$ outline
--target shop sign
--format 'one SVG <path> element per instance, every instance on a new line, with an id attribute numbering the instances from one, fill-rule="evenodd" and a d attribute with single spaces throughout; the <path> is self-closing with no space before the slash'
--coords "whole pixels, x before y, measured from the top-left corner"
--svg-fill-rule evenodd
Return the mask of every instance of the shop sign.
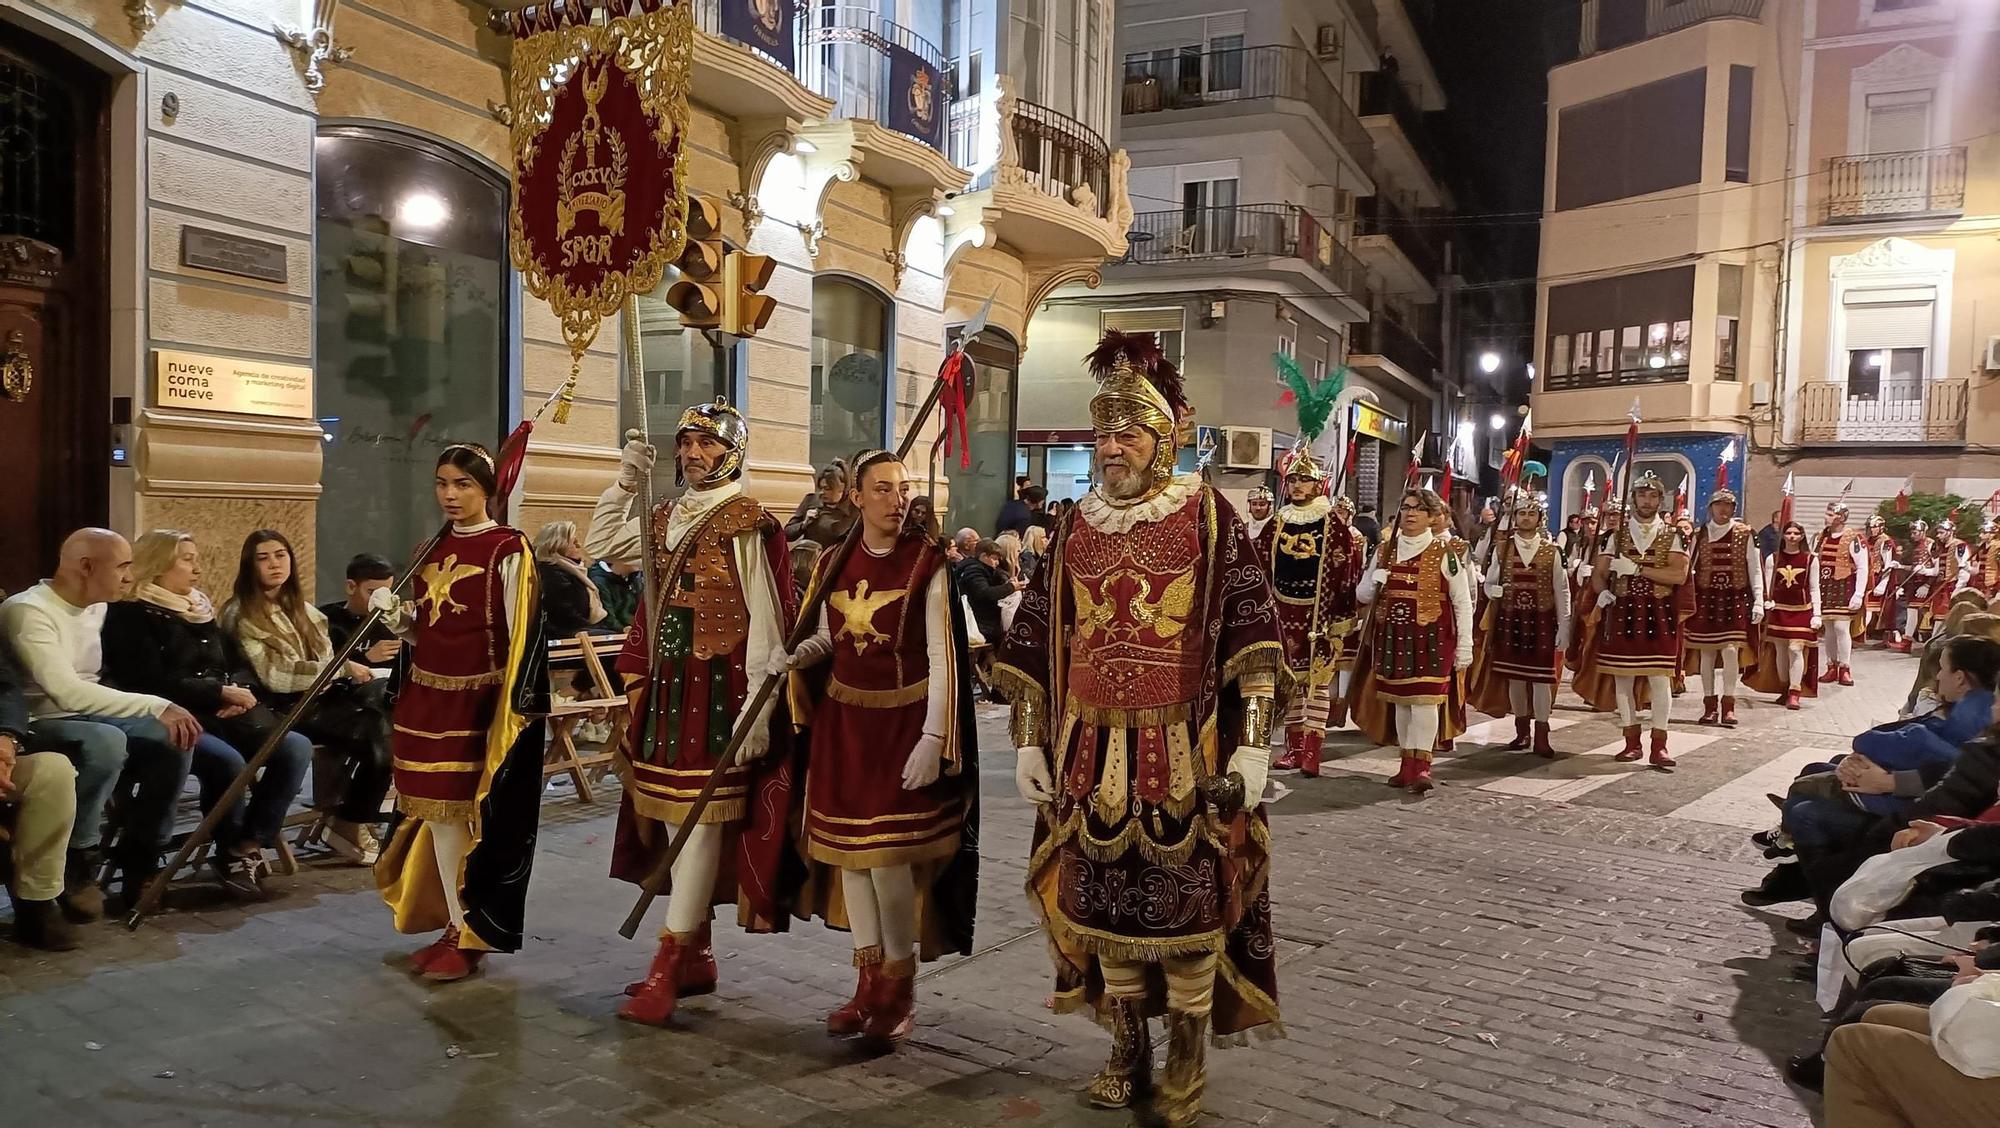
<path id="1" fill-rule="evenodd" d="M 313 419 L 313 371 L 311 367 L 171 350 L 155 350 L 156 387 L 155 404 L 162 408 L 195 410 L 305 419 Z"/>
<path id="2" fill-rule="evenodd" d="M 1407 442 L 1407 423 L 1388 414 L 1365 401 L 1356 400 L 1352 405 L 1352 428 L 1355 432 L 1373 437 L 1395 445 L 1401 445 Z"/>
<path id="3" fill-rule="evenodd" d="M 287 248 L 284 244 L 251 238 L 189 225 L 182 228 L 181 265 L 280 284 L 288 282 Z"/>

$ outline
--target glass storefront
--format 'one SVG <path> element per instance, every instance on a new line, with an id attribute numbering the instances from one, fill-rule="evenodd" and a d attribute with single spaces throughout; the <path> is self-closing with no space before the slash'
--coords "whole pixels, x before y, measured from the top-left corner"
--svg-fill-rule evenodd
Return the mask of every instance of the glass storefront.
<path id="1" fill-rule="evenodd" d="M 445 147 L 389 131 L 334 126 L 320 133 L 316 148 L 316 269 L 317 401 L 326 440 L 317 526 L 317 589 L 323 601 L 340 593 L 348 558 L 371 551 L 402 562 L 439 524 L 431 485 L 436 452 L 453 441 L 475 441 L 496 449 L 514 413 L 512 323 L 515 284 L 507 260 L 508 179 Z"/>
<path id="2" fill-rule="evenodd" d="M 810 459 L 816 467 L 823 467 L 836 458 L 847 460 L 863 449 L 882 447 L 887 441 L 887 346 L 890 335 L 890 301 L 857 281 L 822 275 L 813 281 Z"/>
<path id="3" fill-rule="evenodd" d="M 684 410 L 693 404 L 713 401 L 718 395 L 739 408 L 726 352 L 713 345 L 705 334 L 683 330 L 678 312 L 664 302 L 664 295 L 679 275 L 671 268 L 653 293 L 638 298 L 639 319 L 647 424 L 645 430 L 664 457 L 673 442 L 673 432 Z M 639 426 L 621 384 L 621 431 Z M 672 484 L 672 470 L 662 462 L 666 477 L 655 474 L 656 487 Z M 621 372 L 625 363 L 621 352 Z"/>
<path id="4" fill-rule="evenodd" d="M 972 393 L 966 406 L 972 467 L 963 470 L 956 445 L 948 458 L 940 446 L 937 456 L 949 486 L 949 521 L 954 527 L 967 526 L 987 532 L 995 528 L 1001 507 L 1011 495 L 1015 460 L 1014 419 L 1019 351 L 1012 339 L 1000 330 L 988 329 L 966 350 L 973 366 Z"/>

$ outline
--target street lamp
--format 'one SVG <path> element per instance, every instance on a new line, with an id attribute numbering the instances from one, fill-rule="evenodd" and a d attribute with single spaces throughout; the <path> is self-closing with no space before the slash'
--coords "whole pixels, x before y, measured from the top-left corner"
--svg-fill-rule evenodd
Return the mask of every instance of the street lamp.
<path id="1" fill-rule="evenodd" d="M 1501 414 L 1496 412 L 1490 416 L 1489 423 L 1492 430 L 1497 431 L 1503 430 L 1506 426 L 1506 418 Z"/>
<path id="2" fill-rule="evenodd" d="M 1497 352 L 1489 350 L 1482 353 L 1479 359 L 1479 365 L 1483 373 L 1490 374 L 1496 373 L 1501 364 L 1501 358 Z"/>

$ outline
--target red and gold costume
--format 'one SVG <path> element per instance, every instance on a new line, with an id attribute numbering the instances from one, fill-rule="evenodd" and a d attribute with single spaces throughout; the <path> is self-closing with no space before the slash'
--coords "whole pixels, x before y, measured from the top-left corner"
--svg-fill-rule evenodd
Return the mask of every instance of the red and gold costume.
<path id="1" fill-rule="evenodd" d="M 1534 532 L 1498 538 L 1484 581 L 1485 608 L 1480 617 L 1481 637 L 1468 683 L 1468 698 L 1483 712 L 1515 716 L 1515 739 L 1507 747 L 1518 751 L 1532 747 L 1539 756 L 1554 758 L 1549 732 L 1554 688 L 1561 678 L 1561 652 L 1566 646 L 1572 609 L 1570 579 L 1559 547 L 1538 524 Z M 1535 520 L 1543 511 L 1541 502 L 1525 495 L 1514 503 L 1517 526 L 1524 514 Z"/>
<path id="2" fill-rule="evenodd" d="M 1110 333 L 1091 360 L 1102 387 L 1090 406 L 1100 435 L 1142 425 L 1159 440 L 1137 495 L 1114 496 L 1101 485 L 1078 503 L 1026 593 L 994 670 L 1013 703 L 1018 780 L 1041 807 L 1027 874 L 1030 896 L 1050 936 L 1058 1012 L 1090 1010 L 1113 1032 L 1113 1057 L 1090 1085 L 1089 1098 L 1102 1107 L 1124 1107 L 1142 1099 L 1152 1083 L 1148 1017 L 1164 1015 L 1169 1041 L 1166 1071 L 1153 1096 L 1154 1111 L 1169 1126 L 1191 1126 L 1200 1115 L 1209 1034 L 1232 1035 L 1279 1022 L 1269 893 L 1270 843 L 1262 801 L 1276 686 L 1286 661 L 1272 592 L 1242 523 L 1224 497 L 1197 477 L 1172 475 L 1174 440 L 1186 412 L 1176 373 L 1150 342 Z"/>
<path id="3" fill-rule="evenodd" d="M 1295 686 L 1285 720 L 1288 752 L 1276 767 L 1298 767 L 1308 776 L 1318 776 L 1325 730 L 1331 721 L 1345 722 L 1345 708 L 1333 712 L 1333 700 L 1340 662 L 1352 644 L 1356 621 L 1355 589 L 1365 564 L 1366 546 L 1322 494 L 1304 505 L 1287 505 L 1273 518 L 1272 584 L 1289 667 Z"/>
<path id="4" fill-rule="evenodd" d="M 1976 578 L 1973 586 L 1990 599 L 2000 594 L 2000 533 L 1996 533 L 1989 525 L 1977 547 L 1975 554 Z"/>
<path id="5" fill-rule="evenodd" d="M 1639 709 L 1651 705 L 1652 764 L 1666 769 L 1675 765 L 1667 750 L 1673 682 L 1678 673 L 1683 649 L 1681 621 L 1692 598 L 1685 585 L 1687 548 L 1680 533 L 1662 516 L 1646 520 L 1635 515 L 1618 523 L 1600 545 L 1593 583 L 1603 585 L 1584 627 L 1582 653 L 1574 684 L 1577 692 L 1599 710 L 1616 710 L 1625 738 L 1625 748 L 1615 757 L 1623 762 L 1641 759 Z M 1647 473 L 1635 484 L 1634 493 L 1660 490 L 1658 479 Z M 1682 574 L 1684 582 L 1674 585 L 1644 575 L 1645 570 Z"/>
<path id="6" fill-rule="evenodd" d="M 1763 613 L 1763 569 L 1754 531 L 1744 522 L 1731 519 L 1721 525 L 1711 522 L 1694 532 L 1689 571 L 1693 610 L 1683 624 L 1684 645 L 1693 652 L 1703 681 L 1704 709 L 1699 723 L 1735 727 L 1735 695 L 1743 672 L 1757 666 L 1757 624 Z M 1725 511 L 1733 511 L 1734 492 L 1718 490 L 1714 504 L 1726 500 Z"/>
<path id="7" fill-rule="evenodd" d="M 1864 596 L 1863 623 L 1865 632 L 1878 634 L 1892 630 L 1893 615 L 1887 614 L 1892 597 L 1892 576 L 1896 566 L 1897 543 L 1882 528 L 1881 518 L 1872 518 L 1863 542 L 1868 546 L 1870 581 Z"/>
<path id="8" fill-rule="evenodd" d="M 1470 575 L 1457 546 L 1463 543 L 1428 531 L 1413 537 L 1398 535 L 1380 545 L 1371 570 L 1358 587 L 1357 597 L 1370 605 L 1364 655 L 1351 689 L 1350 704 L 1358 724 L 1377 744 L 1398 746 L 1402 753 L 1402 770 L 1389 782 L 1423 791 L 1430 787 L 1430 763 L 1438 740 L 1455 738 L 1463 723 L 1454 711 L 1463 707 L 1459 673 L 1472 664 L 1472 596 Z"/>
<path id="9" fill-rule="evenodd" d="M 1970 550 L 1965 542 L 1960 540 L 1946 524 L 1934 544 L 1934 558 L 1938 571 L 1929 600 L 1929 612 L 1933 623 L 1942 623 L 1949 610 L 1953 597 L 1970 584 L 1973 572 Z"/>
<path id="10" fill-rule="evenodd" d="M 1851 659 L 1853 638 L 1865 632 L 1864 595 L 1871 585 L 1871 560 L 1864 534 L 1845 525 L 1847 506 L 1838 501 L 1828 509 L 1828 527 L 1822 531 L 1814 545 L 1819 567 L 1820 611 L 1823 622 L 1823 648 L 1827 651 L 1828 663 L 1821 680 L 1836 680 L 1843 685 L 1852 685 Z"/>
<path id="11" fill-rule="evenodd" d="M 1770 662 L 1761 662 L 1747 682 L 1756 690 L 1779 694 L 1778 703 L 1797 709 L 1800 697 L 1816 697 L 1819 682 L 1817 661 L 1823 598 L 1819 553 L 1781 550 L 1765 563 L 1767 609 L 1760 630 L 1773 649 Z"/>
<path id="12" fill-rule="evenodd" d="M 521 943 L 525 898 L 538 822 L 547 684 L 539 590 L 529 542 L 515 529 L 489 521 L 451 528 L 420 561 L 414 579 L 416 600 L 384 619 L 406 642 L 406 672 L 392 712 L 392 755 L 399 818 L 374 873 L 402 933 L 447 930 L 438 945 L 463 952 L 516 951 Z"/>
<path id="13" fill-rule="evenodd" d="M 1898 590 L 1898 600 L 1904 610 L 1901 636 L 1891 644 L 1907 653 L 1913 642 L 1922 641 L 1929 631 L 1932 619 L 1930 601 L 1938 579 L 1939 563 L 1926 523 L 1919 520 L 1910 525 L 1911 542 L 1903 557 L 1903 578 Z"/>

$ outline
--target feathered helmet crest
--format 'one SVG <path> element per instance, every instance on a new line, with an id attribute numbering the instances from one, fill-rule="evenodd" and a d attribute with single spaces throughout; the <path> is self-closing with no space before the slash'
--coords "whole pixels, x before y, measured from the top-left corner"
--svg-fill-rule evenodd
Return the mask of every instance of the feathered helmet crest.
<path id="1" fill-rule="evenodd" d="M 1284 390 L 1280 401 L 1295 406 L 1299 427 L 1298 437 L 1283 463 L 1283 471 L 1286 478 L 1301 477 L 1324 484 L 1333 477 L 1334 467 L 1311 454 L 1311 448 L 1323 433 L 1328 420 L 1345 386 L 1347 373 L 1344 366 L 1316 383 L 1307 379 L 1294 357 L 1278 352 L 1273 358 Z"/>

